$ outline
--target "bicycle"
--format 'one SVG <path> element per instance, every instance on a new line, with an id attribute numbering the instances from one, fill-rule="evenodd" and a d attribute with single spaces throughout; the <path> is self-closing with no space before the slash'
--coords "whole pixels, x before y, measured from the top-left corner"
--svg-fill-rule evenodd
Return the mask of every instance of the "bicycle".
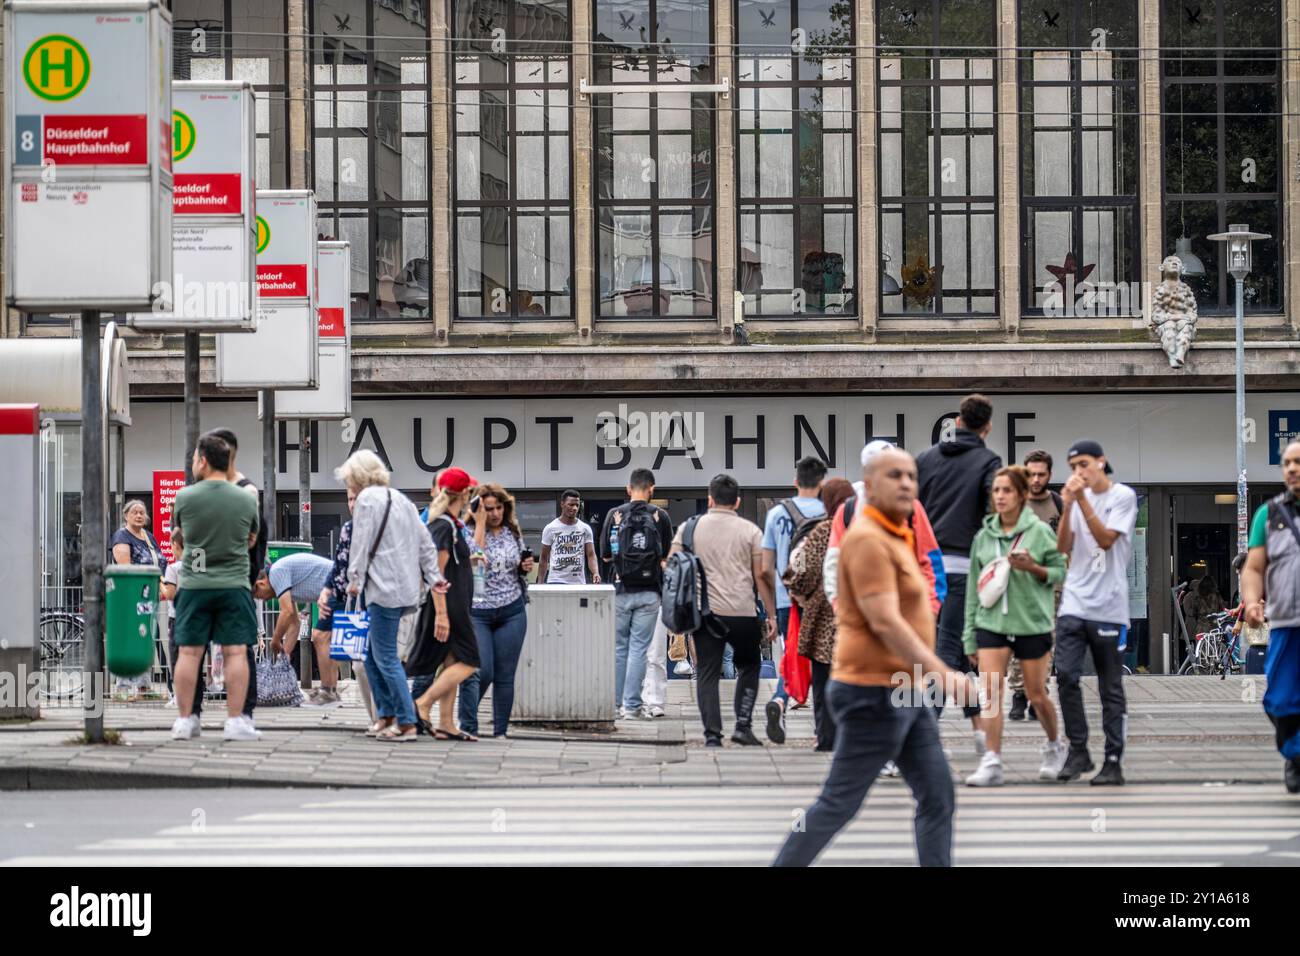
<path id="1" fill-rule="evenodd" d="M 1183 662 L 1177 673 L 1209 676 L 1216 675 L 1225 680 L 1228 675 L 1241 672 L 1244 667 L 1240 635 L 1233 633 L 1234 611 L 1223 611 L 1208 617 L 1213 625 L 1211 630 L 1199 633 L 1195 637 L 1196 644 Z"/>
<path id="2" fill-rule="evenodd" d="M 50 611 L 42 614 L 39 620 L 40 668 L 39 694 L 42 699 L 53 701 L 70 700 L 77 696 L 83 685 L 85 621 L 83 615 L 70 611 Z"/>

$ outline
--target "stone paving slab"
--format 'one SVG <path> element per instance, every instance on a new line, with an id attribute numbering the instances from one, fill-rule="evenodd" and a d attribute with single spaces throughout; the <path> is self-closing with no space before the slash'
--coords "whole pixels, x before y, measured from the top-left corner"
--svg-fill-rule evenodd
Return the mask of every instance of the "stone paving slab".
<path id="1" fill-rule="evenodd" d="M 511 737 L 472 742 L 420 740 L 412 744 L 387 744 L 363 737 L 368 718 L 355 697 L 331 712 L 294 708 L 258 710 L 262 741 L 229 743 L 220 739 L 224 709 L 208 708 L 202 738 L 171 742 L 168 732 L 176 711 L 153 705 L 109 705 L 105 725 L 123 731 L 124 745 L 96 747 L 68 743 L 81 728 L 79 711 L 63 712 L 33 723 L 0 725 L 0 789 L 188 786 L 411 787 L 566 785 L 641 786 L 819 784 L 829 765 L 829 755 L 813 752 L 812 707 L 791 710 L 787 718 L 787 745 L 746 748 L 727 743 L 720 751 L 704 749 L 691 682 L 671 680 L 665 717 L 654 721 L 620 721 L 606 733 L 512 727 Z M 1265 688 L 1261 678 L 1142 677 L 1126 680 L 1130 711 L 1130 733 L 1124 768 L 1131 782 L 1276 782 L 1282 765 L 1273 748 L 1273 732 L 1258 703 Z M 1035 783 L 1043 734 L 1037 722 L 1006 723 L 1003 757 L 1009 782 Z M 950 707 L 939 724 L 956 780 L 960 780 L 977 765 L 968 723 Z M 1102 745 L 1095 681 L 1087 678 L 1083 686 L 1096 758 Z M 772 681 L 760 690 L 755 732 L 763 736 L 762 706 L 771 695 Z M 734 684 L 723 682 L 723 712 L 728 724 Z M 490 701 L 480 717 L 480 727 L 490 727 Z"/>

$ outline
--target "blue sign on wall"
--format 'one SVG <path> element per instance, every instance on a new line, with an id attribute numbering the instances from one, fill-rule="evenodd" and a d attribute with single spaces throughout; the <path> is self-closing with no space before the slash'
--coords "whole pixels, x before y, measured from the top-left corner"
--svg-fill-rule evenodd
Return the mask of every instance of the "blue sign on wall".
<path id="1" fill-rule="evenodd" d="M 1290 442 L 1300 437 L 1300 410 L 1269 410 L 1269 462 L 1273 465 L 1281 465 L 1282 453 Z"/>

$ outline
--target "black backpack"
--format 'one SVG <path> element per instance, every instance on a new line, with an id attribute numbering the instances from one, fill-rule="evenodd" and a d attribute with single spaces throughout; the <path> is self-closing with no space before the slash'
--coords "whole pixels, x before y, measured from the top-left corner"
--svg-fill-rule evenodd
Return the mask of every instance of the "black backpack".
<path id="1" fill-rule="evenodd" d="M 612 562 L 622 584 L 653 584 L 657 581 L 663 549 L 656 518 L 659 510 L 653 505 L 634 506 L 623 512 L 623 519 L 617 526 L 618 553 Z"/>
<path id="2" fill-rule="evenodd" d="M 704 566 L 693 550 L 693 536 L 699 515 L 688 520 L 682 528 L 681 549 L 670 556 L 665 567 L 662 594 L 661 620 L 670 633 L 691 634 L 703 627 L 706 619 L 710 615 Z"/>
<path id="3" fill-rule="evenodd" d="M 843 504 L 844 520 L 844 525 L 846 532 L 856 513 L 856 494 L 846 499 Z"/>

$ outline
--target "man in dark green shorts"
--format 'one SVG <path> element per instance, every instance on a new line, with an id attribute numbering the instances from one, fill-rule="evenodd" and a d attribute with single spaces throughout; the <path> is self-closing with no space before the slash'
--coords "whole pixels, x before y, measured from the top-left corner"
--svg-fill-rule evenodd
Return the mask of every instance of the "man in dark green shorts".
<path id="1" fill-rule="evenodd" d="M 248 553 L 256 539 L 259 519 L 256 499 L 228 481 L 232 453 L 226 441 L 210 432 L 201 436 L 193 455 L 192 470 L 198 480 L 177 494 L 174 505 L 172 523 L 173 551 L 183 558 L 175 631 L 179 654 L 174 681 L 180 715 L 172 727 L 172 739 L 189 739 L 199 735 L 199 719 L 192 714 L 193 694 L 200 661 L 210 641 L 222 647 L 228 712 L 223 735 L 226 740 L 256 740 L 261 736 L 242 711 L 249 680 L 247 648 L 256 642 L 257 622 L 249 582 L 250 571 Z"/>

